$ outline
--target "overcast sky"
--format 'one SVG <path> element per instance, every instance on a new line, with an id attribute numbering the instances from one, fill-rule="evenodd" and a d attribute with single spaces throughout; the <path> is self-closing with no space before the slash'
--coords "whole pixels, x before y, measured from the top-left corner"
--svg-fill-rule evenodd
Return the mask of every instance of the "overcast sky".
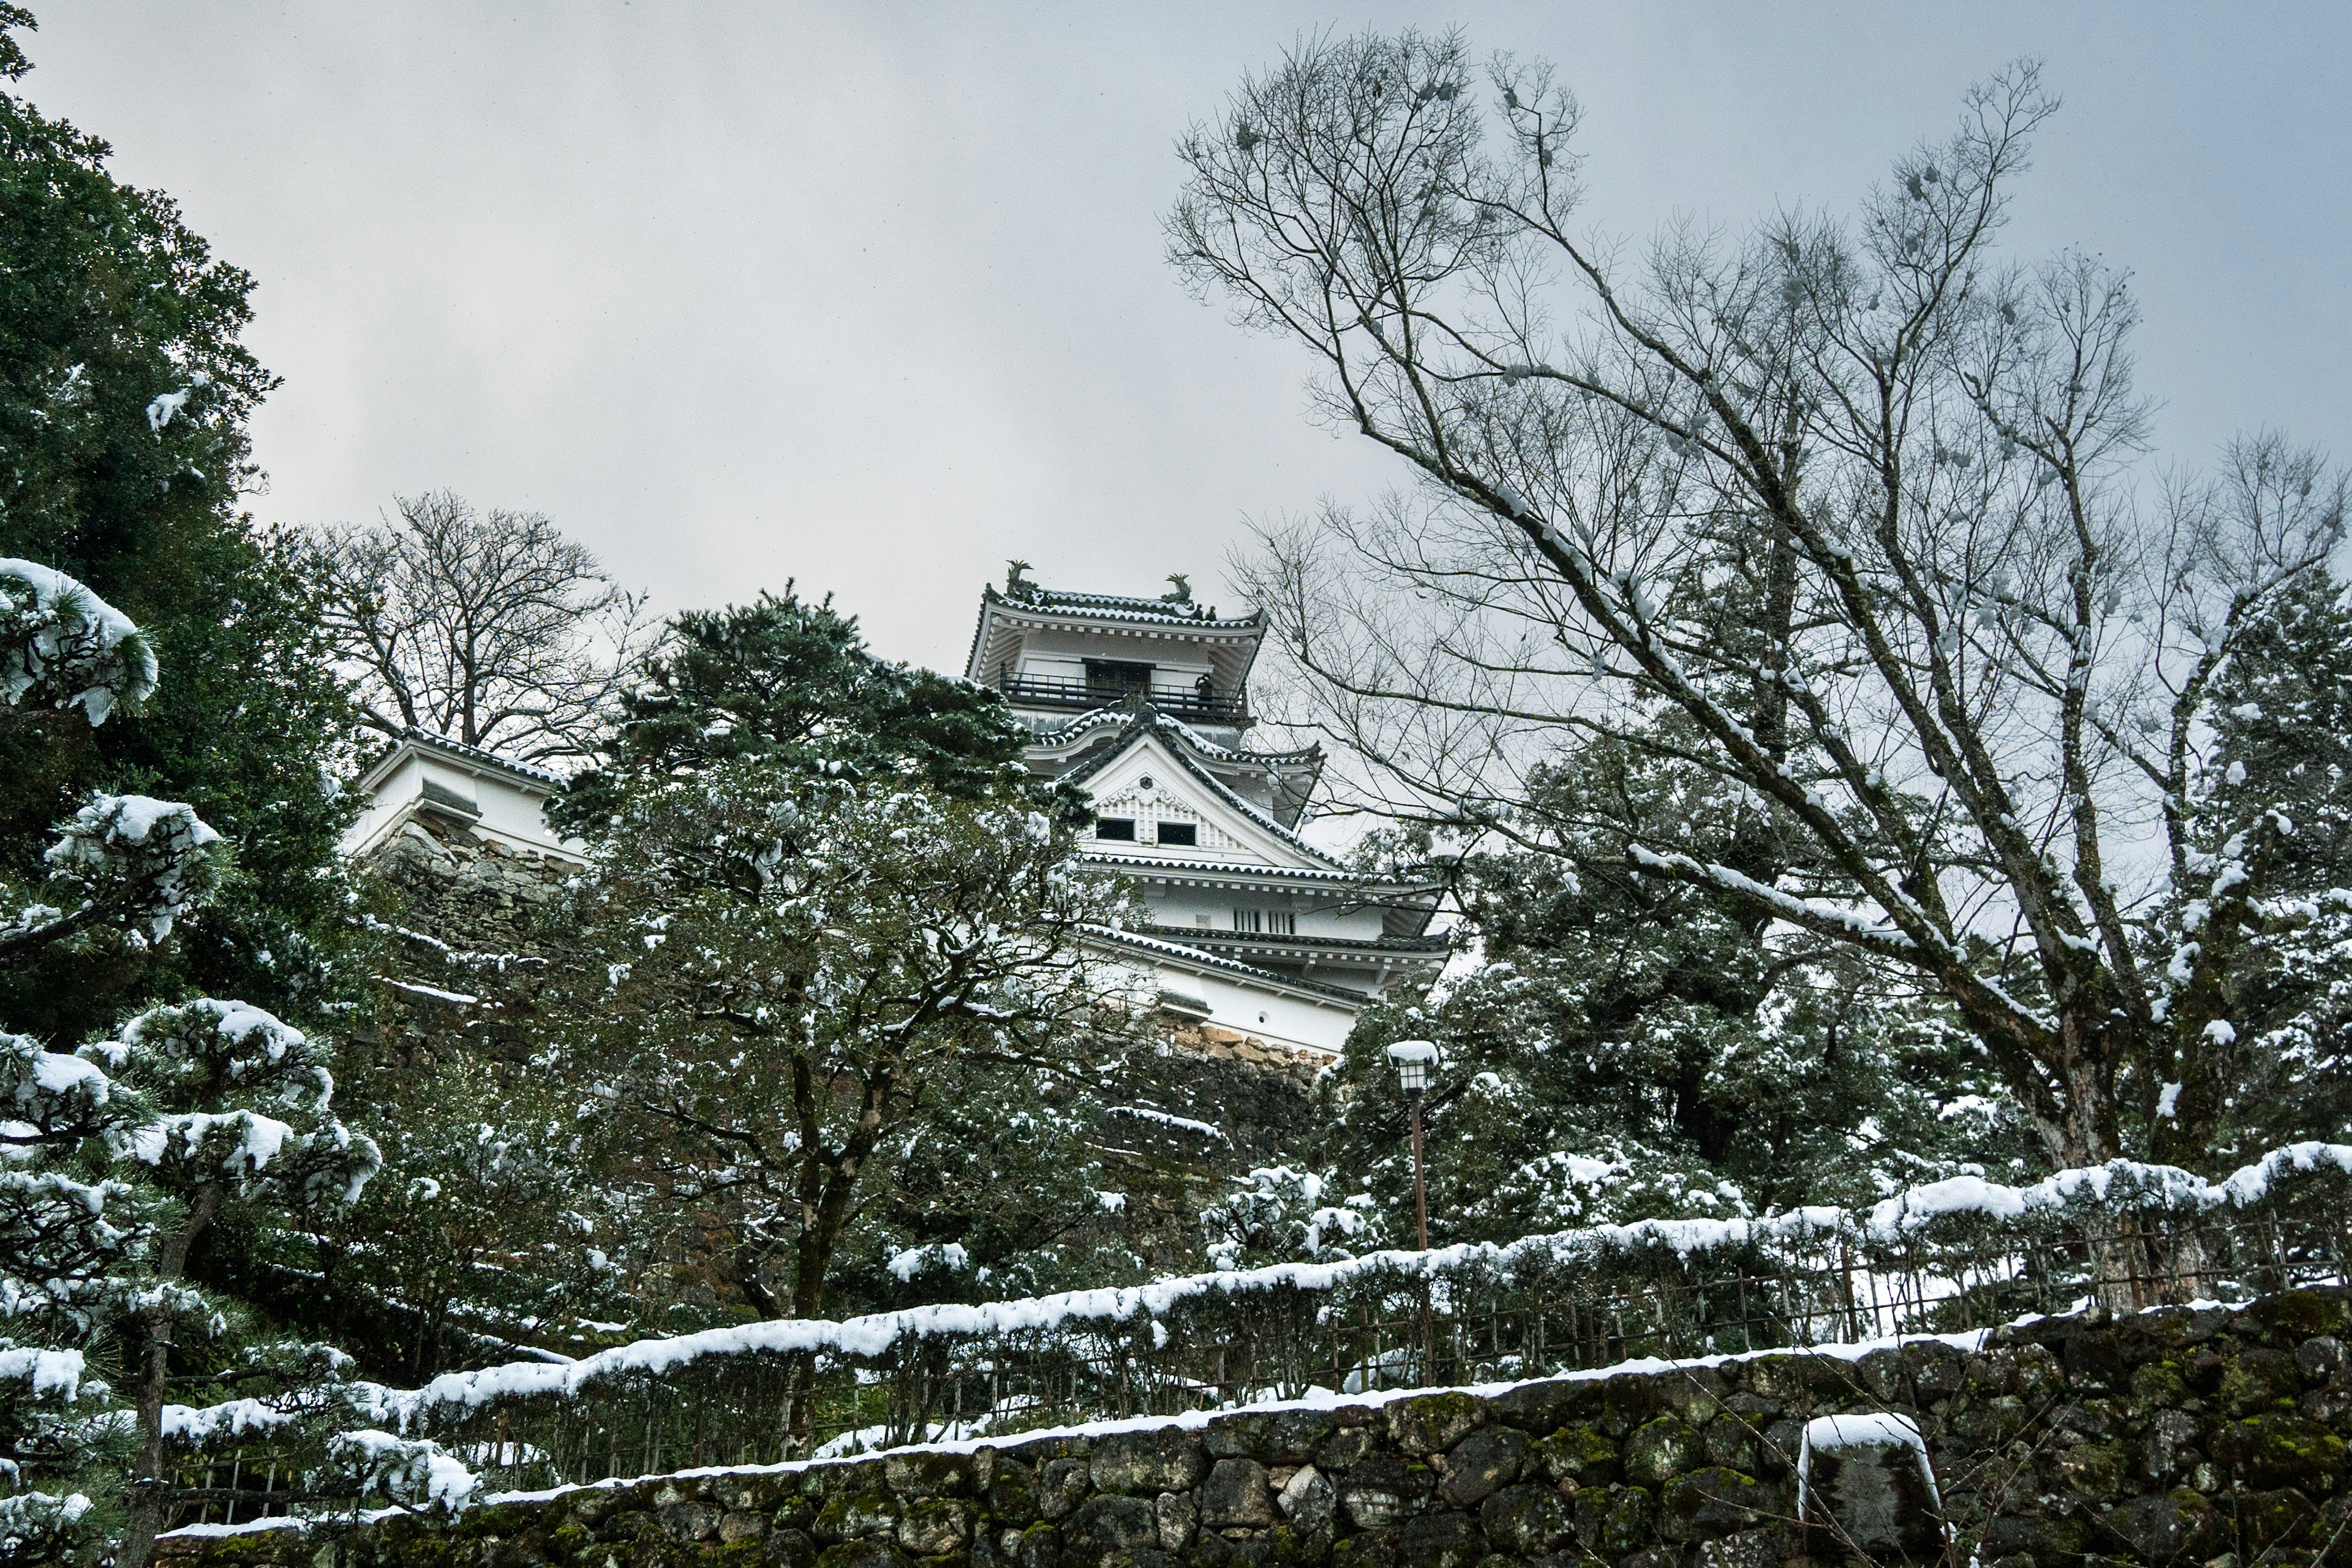
<path id="1" fill-rule="evenodd" d="M 1164 262 L 1158 221 L 1178 187 L 1177 134 L 1304 28 L 1464 25 L 1475 47 L 1550 56 L 1584 102 L 1592 219 L 1637 238 L 1679 212 L 1734 227 L 1782 201 L 1845 207 L 1906 144 L 1948 129 L 1966 84 L 2021 53 L 2040 56 L 2065 103 L 2021 194 L 2009 244 L 2022 257 L 2076 243 L 2134 268 L 2144 307 L 2143 387 L 2164 400 L 2158 438 L 2175 461 L 2204 462 L 2232 431 L 2273 425 L 2350 456 L 2346 83 L 2352 8 L 2340 5 L 1465 5 L 1433 6 L 728 4 L 679 0 L 273 5 L 221 0 L 38 0 L 29 98 L 113 142 L 119 175 L 174 195 L 194 227 L 259 279 L 251 346 L 285 381 L 256 424 L 270 520 L 364 520 L 401 492 L 446 485 L 483 504 L 543 510 L 666 609 L 744 599 L 793 577 L 857 612 L 883 652 L 960 668 L 980 584 L 1020 555 L 1052 586 L 1153 595 L 1182 570 L 1213 598 L 1244 522 L 1373 492 L 1392 477 L 1370 448 L 1305 422 L 1298 355 L 1188 300 Z"/>

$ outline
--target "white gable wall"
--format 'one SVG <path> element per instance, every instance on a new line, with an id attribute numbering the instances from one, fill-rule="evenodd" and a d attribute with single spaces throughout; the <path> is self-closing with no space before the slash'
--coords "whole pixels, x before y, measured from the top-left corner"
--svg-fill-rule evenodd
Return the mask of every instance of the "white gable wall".
<path id="1" fill-rule="evenodd" d="M 1214 794 L 1178 761 L 1158 736 L 1150 736 L 1086 783 L 1098 816 L 1129 818 L 1136 823 L 1137 840 L 1097 840 L 1102 853 L 1157 860 L 1173 870 L 1188 863 L 1241 864 L 1328 871 L 1335 866 L 1253 821 Z M 1289 915 L 1294 933 L 1374 941 L 1383 934 L 1380 910 L 1347 908 L 1342 899 L 1283 889 L 1171 886 L 1145 880 L 1143 891 L 1152 923 L 1181 929 L 1233 931 L 1237 907 Z M 1192 824 L 1197 842 L 1192 846 L 1160 844 L 1158 832 L 1163 821 Z"/>
<path id="2" fill-rule="evenodd" d="M 1301 869 L 1333 870 L 1336 863 L 1256 823 L 1202 784 L 1155 734 L 1150 735 L 1083 784 L 1099 815 L 1118 816 L 1135 813 L 1139 825 L 1135 851 L 1171 860 L 1240 861 Z M 1197 822 L 1202 845 L 1192 847 L 1157 845 L 1157 823 L 1163 819 Z M 1150 789 L 1141 787 L 1144 778 L 1151 779 Z"/>
<path id="3" fill-rule="evenodd" d="M 389 836 L 422 799 L 426 780 L 471 803 L 479 815 L 471 830 L 510 846 L 568 858 L 577 858 L 583 847 L 578 841 L 562 841 L 546 824 L 543 808 L 551 793 L 499 771 L 472 769 L 461 762 L 415 748 L 407 748 L 372 791 L 368 805 L 343 837 L 341 847 L 346 855 L 363 853 Z"/>

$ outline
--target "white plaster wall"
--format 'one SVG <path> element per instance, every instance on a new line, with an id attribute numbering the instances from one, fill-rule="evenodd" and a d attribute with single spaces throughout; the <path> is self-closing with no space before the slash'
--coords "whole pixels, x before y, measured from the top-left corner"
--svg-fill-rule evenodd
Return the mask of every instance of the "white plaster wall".
<path id="1" fill-rule="evenodd" d="M 543 811 L 548 794 L 496 773 L 476 773 L 462 764 L 426 753 L 412 752 L 401 760 L 373 792 L 370 804 L 341 841 L 345 854 L 371 847 L 396 817 L 421 796 L 426 779 L 473 803 L 480 816 L 473 829 L 518 846 L 552 852 L 580 853 L 581 841 L 560 839 L 547 825 Z"/>
<path id="2" fill-rule="evenodd" d="M 1378 910 L 1343 909 L 1333 901 L 1315 900 L 1286 892 L 1257 893 L 1247 889 L 1165 886 L 1145 883 L 1143 893 L 1156 922 L 1177 927 L 1232 931 L 1232 910 L 1238 907 L 1289 911 L 1295 916 L 1297 934 L 1327 936 L 1356 940 L 1377 940 L 1382 933 L 1382 915 Z M 1208 916 L 1205 924 L 1196 917 Z"/>
<path id="3" fill-rule="evenodd" d="M 1324 1004 L 1251 987 L 1221 976 L 1199 973 L 1171 965 L 1154 965 L 1121 955 L 1137 984 L 1150 991 L 1163 991 L 1208 1005 L 1211 1024 L 1285 1044 L 1306 1047 L 1335 1054 L 1342 1049 L 1355 1020 L 1356 1007 L 1336 1000 Z"/>
<path id="4" fill-rule="evenodd" d="M 342 852 L 349 855 L 372 844 L 394 816 L 421 793 L 420 775 L 414 754 L 403 760 L 373 793 L 365 808 L 346 832 L 340 845 Z"/>

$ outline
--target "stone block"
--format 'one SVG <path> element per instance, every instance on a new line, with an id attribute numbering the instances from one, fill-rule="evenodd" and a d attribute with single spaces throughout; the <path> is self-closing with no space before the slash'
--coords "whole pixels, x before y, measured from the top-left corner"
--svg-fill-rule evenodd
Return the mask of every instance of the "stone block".
<path id="1" fill-rule="evenodd" d="M 1143 1547 L 1157 1547 L 1159 1537 L 1158 1513 L 1152 1501 L 1130 1496 L 1098 1495 L 1079 1505 L 1060 1531 L 1064 1560 L 1074 1564 L 1098 1564 L 1112 1555 Z"/>
<path id="2" fill-rule="evenodd" d="M 1494 1419 L 1538 1436 L 1600 1412 L 1605 1395 L 1600 1382 L 1590 1379 L 1562 1379 L 1517 1385 L 1494 1397 L 1488 1404 Z"/>
<path id="3" fill-rule="evenodd" d="M 1929 1403 L 1947 1398 L 1958 1392 L 1965 1382 L 1966 1358 L 1955 1346 L 1935 1342 L 1914 1342 L 1902 1347 L 1900 1354 L 1918 1400 Z"/>
<path id="4" fill-rule="evenodd" d="M 1311 1464 L 1297 1469 L 1276 1496 L 1276 1505 L 1284 1515 L 1300 1531 L 1317 1531 L 1328 1527 L 1334 1518 L 1337 1503 L 1337 1488 Z"/>
<path id="5" fill-rule="evenodd" d="M 1202 1433 L 1204 1449 L 1210 1458 L 1249 1458 L 1269 1465 L 1302 1463 L 1314 1457 L 1318 1447 L 1337 1428 L 1332 1414 L 1324 1411 L 1292 1410 L 1244 1413 L 1213 1421 Z"/>
<path id="6" fill-rule="evenodd" d="M 1532 1447 L 1530 1457 L 1553 1481 L 1580 1486 L 1610 1483 L 1622 1479 L 1622 1453 L 1618 1445 L 1592 1426 L 1571 1426 L 1559 1430 Z"/>
<path id="7" fill-rule="evenodd" d="M 710 1539 L 716 1532 L 722 1510 L 708 1504 L 687 1501 L 675 1501 L 659 1506 L 656 1511 L 665 1533 L 674 1541 L 698 1542 Z"/>
<path id="8" fill-rule="evenodd" d="M 1405 1522 L 1398 1535 L 1397 1560 L 1402 1568 L 1472 1568 L 1487 1555 L 1486 1544 L 1476 1524 L 1465 1514 L 1451 1511 L 1420 1515 Z"/>
<path id="9" fill-rule="evenodd" d="M 1208 1471 L 1209 1461 L 1199 1433 L 1177 1427 L 1110 1434 L 1097 1440 L 1089 1459 L 1094 1487 L 1099 1491 L 1150 1495 L 1171 1490 L 1188 1490 L 1199 1484 Z"/>
<path id="10" fill-rule="evenodd" d="M 892 1542 L 877 1540 L 861 1540 L 836 1544 L 826 1548 L 817 1555 L 815 1568 L 914 1568 L 910 1559 Z"/>
<path id="11" fill-rule="evenodd" d="M 1570 1544 L 1574 1536 L 1573 1512 L 1555 1489 L 1534 1485 L 1513 1486 L 1486 1498 L 1478 1515 L 1484 1537 L 1494 1551 L 1525 1559 L 1561 1551 Z"/>
<path id="12" fill-rule="evenodd" d="M 2297 1347 L 2294 1356 L 2298 1369 L 2308 1384 L 2327 1384 L 2344 1380 L 2352 1363 L 2348 1363 L 2344 1342 L 2333 1336 L 2323 1335 L 2308 1340 Z"/>
<path id="13" fill-rule="evenodd" d="M 1864 1553 L 1878 1557 L 1899 1554 L 1923 1561 L 1942 1548 L 1941 1520 L 1916 1450 L 1900 1444 L 1855 1446 L 1816 1451 L 1810 1456 L 1805 1515 L 1809 1547 L 1817 1554 L 1839 1555 L 1835 1534 L 1825 1526 L 1832 1520 Z"/>
<path id="14" fill-rule="evenodd" d="M 1159 1541 L 1162 1550 L 1172 1553 L 1181 1552 L 1192 1540 L 1197 1524 L 1197 1507 L 1190 1493 L 1166 1492 L 1155 1499 L 1154 1511 Z"/>
<path id="15" fill-rule="evenodd" d="M 2335 1484 L 2344 1472 L 2347 1450 L 2345 1440 L 2301 1415 L 2276 1413 L 2223 1426 L 2212 1440 L 2212 1458 L 2236 1471 L 2243 1483 L 2262 1489 L 2293 1487 L 2318 1492 Z"/>
<path id="16" fill-rule="evenodd" d="M 2139 1455 L 2140 1473 L 2148 1479 L 2161 1484 L 2186 1471 L 2200 1457 L 2194 1446 L 2200 1432 L 2198 1421 L 2181 1411 L 2167 1409 L 2158 1411 L 2148 1422 L 2143 1435 Z"/>
<path id="17" fill-rule="evenodd" d="M 1696 1568 L 1777 1568 L 1783 1563 L 1780 1532 L 1773 1528 L 1745 1531 L 1701 1543 L 1696 1557 Z"/>
<path id="18" fill-rule="evenodd" d="M 1391 1440 L 1409 1454 L 1424 1455 L 1445 1450 L 1486 1421 L 1486 1409 L 1476 1398 L 1465 1393 L 1444 1393 L 1398 1399 L 1386 1406 L 1386 1427 Z"/>
<path id="19" fill-rule="evenodd" d="M 929 1498 L 905 1502 L 897 1527 L 897 1538 L 903 1550 L 919 1556 L 933 1556 L 962 1551 L 970 1542 L 975 1514 L 970 1502 L 957 1498 Z"/>
<path id="20" fill-rule="evenodd" d="M 1230 1527 L 1261 1528 L 1274 1524 L 1276 1515 L 1266 1468 L 1251 1458 L 1231 1458 L 1217 1460 L 1199 1490 L 1200 1521 L 1204 1528 L 1220 1529 Z"/>
<path id="21" fill-rule="evenodd" d="M 723 1543 L 729 1544 L 758 1539 L 766 1533 L 769 1521 L 760 1513 L 739 1510 L 728 1511 L 719 1521 L 717 1537 Z"/>
<path id="22" fill-rule="evenodd" d="M 1377 1439 L 1375 1429 L 1365 1426 L 1341 1426 L 1318 1446 L 1311 1457 L 1316 1466 L 1327 1471 L 1344 1471 L 1372 1451 Z"/>
<path id="23" fill-rule="evenodd" d="M 1076 1508 L 1088 1490 L 1088 1461 L 1083 1458 L 1064 1458 L 1046 1460 L 1038 1471 L 1034 1497 L 1038 1512 L 1047 1521 L 1059 1521 Z"/>
<path id="24" fill-rule="evenodd" d="M 1022 1531 L 1004 1555 L 1022 1568 L 1060 1568 L 1060 1533 L 1055 1525 L 1040 1522 Z"/>
<path id="25" fill-rule="evenodd" d="M 1665 1487 L 1661 1502 L 1660 1531 L 1668 1541 L 1704 1541 L 1755 1528 L 1789 1513 L 1790 1498 L 1783 1489 L 1760 1482 L 1754 1478 L 1728 1468 L 1712 1466 L 1677 1478 Z"/>
<path id="26" fill-rule="evenodd" d="M 1437 1489 L 1440 1499 L 1453 1507 L 1471 1507 L 1517 1479 L 1531 1446 L 1525 1435 L 1511 1426 L 1496 1425 L 1477 1428 L 1452 1447 L 1436 1465 L 1441 1476 Z"/>
<path id="27" fill-rule="evenodd" d="M 1701 1434 L 1706 1463 L 1742 1470 L 1755 1470 L 1756 1436 L 1746 1421 L 1727 1412 L 1706 1423 Z"/>
<path id="28" fill-rule="evenodd" d="M 835 1497 L 825 1502 L 816 1514 L 813 1533 L 821 1542 L 831 1543 L 889 1534 L 894 1531 L 898 1514 L 898 1502 L 889 1493 L 877 1489 L 860 1494 Z"/>
<path id="29" fill-rule="evenodd" d="M 1357 1530 L 1370 1530 L 1396 1524 L 1418 1510 L 1433 1488 L 1434 1478 L 1427 1466 L 1392 1452 L 1377 1452 L 1356 1463 L 1338 1484 L 1340 1504 L 1349 1522 Z"/>
<path id="30" fill-rule="evenodd" d="M 940 1453 L 919 1453 L 889 1456 L 883 1461 L 887 1483 L 893 1493 L 904 1500 L 921 1498 L 963 1498 L 975 1493 L 972 1459 L 966 1455 Z"/>
<path id="31" fill-rule="evenodd" d="M 1654 1380 L 1655 1404 L 1694 1426 L 1701 1425 L 1719 1411 L 1722 1401 L 1729 1390 L 1724 1376 L 1712 1367 L 1681 1369 Z"/>
<path id="32" fill-rule="evenodd" d="M 1581 1489 L 1574 1498 L 1577 1536 L 1583 1546 L 1612 1560 L 1643 1547 L 1654 1539 L 1654 1492 L 1638 1485 Z"/>
<path id="33" fill-rule="evenodd" d="M 1636 1429 L 1626 1440 L 1623 1463 L 1628 1479 L 1638 1484 L 1654 1486 L 1704 1463 L 1704 1443 L 1699 1434 L 1675 1416 L 1661 1416 Z"/>
<path id="34" fill-rule="evenodd" d="M 2105 1516 L 2104 1523 L 2128 1542 L 2140 1562 L 2161 1563 L 2188 1554 L 2205 1555 L 2204 1548 L 2218 1544 L 2217 1517 L 2211 1503 L 2196 1492 L 2183 1489 L 2168 1494 L 2138 1497 L 2123 1503 Z"/>
<path id="35" fill-rule="evenodd" d="M 1037 1520 L 1040 1512 L 1036 1489 L 1036 1476 L 1029 1466 L 999 1454 L 993 1457 L 984 1499 L 988 1512 L 999 1526 L 1024 1528 Z"/>

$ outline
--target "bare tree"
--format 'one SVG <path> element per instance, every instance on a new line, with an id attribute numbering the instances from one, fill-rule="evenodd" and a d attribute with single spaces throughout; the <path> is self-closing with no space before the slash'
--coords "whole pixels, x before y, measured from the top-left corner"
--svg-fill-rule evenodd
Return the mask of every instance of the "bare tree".
<path id="1" fill-rule="evenodd" d="M 1474 73 L 1461 37 L 1407 35 L 1305 42 L 1186 137 L 1187 189 L 1168 221 L 1172 259 L 1196 290 L 1233 300 L 1244 323 L 1308 346 L 1318 411 L 1396 453 L 1414 481 L 1374 508 L 1262 531 L 1263 550 L 1240 564 L 1327 730 L 1360 760 L 1358 805 L 1548 844 L 1524 781 L 1577 734 L 1612 736 L 1705 769 L 1748 800 L 1779 850 L 1760 876 L 1636 837 L 1614 870 L 1708 888 L 1792 938 L 1860 952 L 1919 974 L 1947 997 L 2000 1068 L 2055 1161 L 2084 1164 L 2119 1153 L 2124 1096 L 2143 1097 L 2166 1157 L 2194 1158 L 2213 1122 L 2195 1087 L 2229 1033 L 2220 978 L 2256 917 L 2254 899 L 2293 826 L 2276 812 L 2250 819 L 2219 856 L 2198 854 L 2188 833 L 2209 692 L 2245 626 L 2341 540 L 2346 481 L 2274 437 L 2242 442 L 2219 477 L 2139 486 L 2147 407 L 2132 388 L 2133 304 L 2122 276 L 2079 254 L 2026 270 L 2000 265 L 1991 249 L 2032 133 L 2056 106 L 2026 62 L 1970 90 L 1956 133 L 1902 156 L 1851 221 L 1782 210 L 1733 243 L 1678 226 L 1641 253 L 1575 229 L 1578 104 L 1542 68 L 1503 56 Z"/>
<path id="2" fill-rule="evenodd" d="M 659 632 L 646 616 L 645 598 L 617 586 L 585 547 L 566 538 L 544 514 L 494 510 L 485 515 L 446 489 L 397 500 L 398 520 L 351 530 L 312 531 L 310 551 L 327 586 L 326 625 L 339 656 L 354 678 L 364 723 L 391 736 L 420 731 L 538 763 L 561 763 L 591 755 L 605 710 L 626 675 Z"/>

